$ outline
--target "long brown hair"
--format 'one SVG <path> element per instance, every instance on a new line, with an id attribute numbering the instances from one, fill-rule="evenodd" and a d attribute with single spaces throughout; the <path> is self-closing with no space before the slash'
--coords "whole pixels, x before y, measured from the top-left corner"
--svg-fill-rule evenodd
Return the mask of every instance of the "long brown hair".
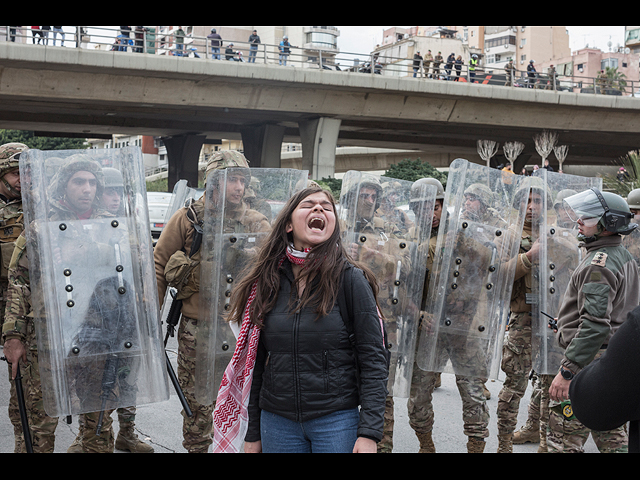
<path id="1" fill-rule="evenodd" d="M 293 290 L 297 292 L 297 285 L 304 280 L 306 285 L 310 287 L 314 279 L 318 278 L 317 288 L 305 288 L 301 298 L 294 308 L 291 304 L 292 312 L 297 312 L 309 304 L 313 304 L 318 317 L 327 315 L 332 309 L 336 301 L 341 283 L 342 272 L 348 262 L 363 270 L 372 288 L 377 303 L 378 284 L 372 271 L 350 259 L 343 246 L 335 203 L 330 192 L 314 185 L 297 193 L 291 197 L 278 216 L 271 232 L 252 266 L 246 273 L 231 294 L 230 305 L 227 320 L 241 324 L 245 308 L 254 282 L 257 282 L 256 296 L 251 305 L 250 317 L 253 323 L 261 327 L 264 316 L 273 308 L 276 302 L 280 286 L 279 265 L 288 245 L 292 242 L 292 236 L 286 230 L 295 209 L 309 195 L 320 192 L 324 193 L 330 201 L 336 218 L 335 230 L 328 240 L 314 247 L 308 254 L 306 264 L 297 279 Z"/>

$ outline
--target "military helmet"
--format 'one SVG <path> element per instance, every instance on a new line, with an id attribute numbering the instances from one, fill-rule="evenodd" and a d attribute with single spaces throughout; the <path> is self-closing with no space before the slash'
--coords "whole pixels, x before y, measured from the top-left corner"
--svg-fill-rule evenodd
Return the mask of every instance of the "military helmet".
<path id="1" fill-rule="evenodd" d="M 29 149 L 26 145 L 21 143 L 8 143 L 0 146 L 0 179 L 7 173 L 15 169 L 19 168 L 19 160 L 21 153 Z"/>
<path id="2" fill-rule="evenodd" d="M 640 189 L 635 189 L 630 192 L 627 198 L 627 203 L 630 209 L 640 209 Z"/>
<path id="3" fill-rule="evenodd" d="M 570 189 L 563 189 L 557 193 L 556 198 L 553 205 L 556 210 L 563 205 L 563 201 L 567 198 L 578 193 L 577 191 Z"/>
<path id="4" fill-rule="evenodd" d="M 382 192 L 383 199 L 393 194 L 402 194 L 402 184 L 396 180 L 392 179 L 381 184 L 382 189 L 383 193 Z"/>
<path id="5" fill-rule="evenodd" d="M 414 199 L 414 192 L 418 193 L 423 185 L 432 185 L 436 187 L 436 200 L 443 200 L 445 196 L 445 191 L 443 186 L 440 181 L 434 178 L 423 178 L 416 181 L 413 185 L 411 191 L 412 192 L 411 201 L 417 201 L 420 199 Z"/>
<path id="6" fill-rule="evenodd" d="M 214 153 L 209 161 L 208 161 L 205 172 L 205 184 L 208 177 L 211 172 L 217 170 L 223 170 L 229 168 L 242 168 L 244 176 L 247 177 L 247 184 L 250 184 L 250 180 L 251 176 L 249 166 L 249 162 L 243 154 L 237 151 L 227 150 L 225 151 L 219 151 Z"/>
<path id="7" fill-rule="evenodd" d="M 475 183 L 466 188 L 463 195 L 473 195 L 479 200 L 486 206 L 492 205 L 493 201 L 493 193 L 488 186 L 479 183 Z"/>
<path id="8" fill-rule="evenodd" d="M 104 184 L 105 188 L 124 188 L 123 178 L 121 173 L 118 169 L 107 167 L 103 167 L 104 180 Z"/>
<path id="9" fill-rule="evenodd" d="M 533 190 L 541 196 L 546 195 L 546 208 L 549 209 L 553 206 L 553 199 L 551 195 L 550 190 L 547 184 L 543 179 L 536 176 L 533 176 L 529 178 L 530 182 L 523 182 L 521 186 L 516 191 L 513 202 L 514 206 L 520 205 L 523 200 L 522 195 L 526 195 L 528 202 L 529 195 Z"/>
<path id="10" fill-rule="evenodd" d="M 571 220 L 576 221 L 580 219 L 592 219 L 594 226 L 596 221 L 604 230 L 623 235 L 628 235 L 639 226 L 629 222 L 633 217 L 628 204 L 623 198 L 610 192 L 601 192 L 595 188 L 590 189 L 567 198 L 564 200 L 565 208 Z"/>

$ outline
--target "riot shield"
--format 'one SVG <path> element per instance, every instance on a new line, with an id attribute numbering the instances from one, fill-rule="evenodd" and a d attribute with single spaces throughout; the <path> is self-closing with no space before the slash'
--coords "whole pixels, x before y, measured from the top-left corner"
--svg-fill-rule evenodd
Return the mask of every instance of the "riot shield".
<path id="1" fill-rule="evenodd" d="M 343 179 L 339 218 L 343 235 L 343 243 L 347 251 L 354 260 L 367 266 L 376 276 L 379 286 L 378 300 L 385 322 L 391 353 L 388 389 L 390 395 L 403 398 L 409 397 L 417 340 L 417 332 L 426 268 L 428 242 L 430 235 L 436 192 L 436 187 L 432 185 L 422 185 L 412 189 L 414 183 L 353 171 L 349 171 Z M 414 212 L 409 207 L 411 202 L 414 206 Z"/>
<path id="2" fill-rule="evenodd" d="M 166 225 L 175 213 L 181 208 L 185 207 L 188 201 L 192 200 L 197 200 L 199 197 L 199 191 L 196 189 L 188 186 L 188 180 L 180 180 L 175 184 L 172 197 L 166 212 L 164 224 Z"/>
<path id="3" fill-rule="evenodd" d="M 257 254 L 271 230 L 271 224 L 262 212 L 268 210 L 271 217 L 275 220 L 282 207 L 297 190 L 306 185 L 308 172 L 290 169 L 234 168 L 212 170 L 207 179 L 200 280 L 200 315 L 196 332 L 196 399 L 203 404 L 211 404 L 215 401 L 224 372 L 235 351 L 235 335 L 225 318 L 229 303 L 232 289 L 242 277 L 243 272 Z M 245 198 L 252 179 L 261 188 L 252 190 L 250 199 Z"/>
<path id="4" fill-rule="evenodd" d="M 558 372 L 564 351 L 557 343 L 553 330 L 549 328 L 549 316 L 556 318 L 572 274 L 582 260 L 582 252 L 579 246 L 577 225 L 569 218 L 562 204 L 565 198 L 594 187 L 602 190 L 602 179 L 555 173 L 541 169 L 533 173 L 532 184 L 532 191 L 536 192 L 537 183 L 546 188 L 547 194 L 539 196 L 543 203 L 541 208 L 534 212 L 532 223 L 532 242 L 539 241 L 540 245 L 538 261 L 532 264 L 533 283 L 530 303 L 532 304 L 532 346 L 533 370 L 542 375 L 554 375 Z"/>
<path id="5" fill-rule="evenodd" d="M 462 376 L 496 379 L 499 373 L 503 338 L 508 317 L 511 292 L 528 197 L 519 193 L 528 188 L 529 178 L 504 172 L 457 158 L 450 166 L 441 222 L 438 232 L 436 252 L 433 264 L 418 346 L 418 365 L 422 370 L 434 372 L 447 372 Z"/>
<path id="6" fill-rule="evenodd" d="M 158 304 L 141 151 L 137 148 L 47 152 L 30 149 L 22 158 L 21 172 L 31 293 L 31 299 L 38 344 L 44 408 L 48 415 L 55 417 L 102 411 L 123 407 L 167 401 L 169 394 L 158 314 Z M 112 208 L 104 204 L 104 167 L 109 167 L 122 176 L 121 203 Z"/>

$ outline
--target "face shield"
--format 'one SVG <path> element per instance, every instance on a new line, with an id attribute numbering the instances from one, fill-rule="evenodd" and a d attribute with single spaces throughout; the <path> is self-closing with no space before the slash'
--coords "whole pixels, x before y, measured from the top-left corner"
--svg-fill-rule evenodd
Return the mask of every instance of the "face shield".
<path id="1" fill-rule="evenodd" d="M 588 227 L 592 227 L 598 224 L 605 213 L 605 210 L 601 201 L 593 190 L 588 190 L 571 196 L 563 200 L 563 206 L 570 220 L 576 223 L 581 222 Z"/>

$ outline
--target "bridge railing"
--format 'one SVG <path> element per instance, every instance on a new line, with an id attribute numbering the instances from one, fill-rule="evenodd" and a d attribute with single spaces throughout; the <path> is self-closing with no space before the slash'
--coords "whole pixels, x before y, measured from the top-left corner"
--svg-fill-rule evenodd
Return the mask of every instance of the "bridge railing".
<path id="1" fill-rule="evenodd" d="M 0 39 L 38 45 L 57 46 L 59 42 L 66 47 L 107 50 L 127 53 L 160 55 L 287 66 L 338 71 L 342 72 L 397 77 L 482 84 L 515 88 L 526 88 L 584 93 L 640 97 L 640 82 L 622 78 L 613 79 L 596 77 L 565 76 L 547 72 L 531 74 L 527 71 L 514 69 L 509 72 L 504 69 L 489 68 L 481 65 L 474 68 L 469 65 L 468 59 L 457 58 L 453 63 L 445 58 L 440 62 L 419 60 L 412 58 L 396 57 L 385 52 L 359 53 L 330 51 L 310 46 L 301 47 L 292 45 L 260 44 L 224 39 L 219 40 L 221 46 L 213 47 L 211 38 L 188 35 L 180 36 L 175 31 L 168 33 L 151 33 L 146 30 L 123 31 L 106 27 L 89 27 L 85 26 L 65 27 L 65 32 L 45 31 L 28 27 L 0 27 Z"/>

